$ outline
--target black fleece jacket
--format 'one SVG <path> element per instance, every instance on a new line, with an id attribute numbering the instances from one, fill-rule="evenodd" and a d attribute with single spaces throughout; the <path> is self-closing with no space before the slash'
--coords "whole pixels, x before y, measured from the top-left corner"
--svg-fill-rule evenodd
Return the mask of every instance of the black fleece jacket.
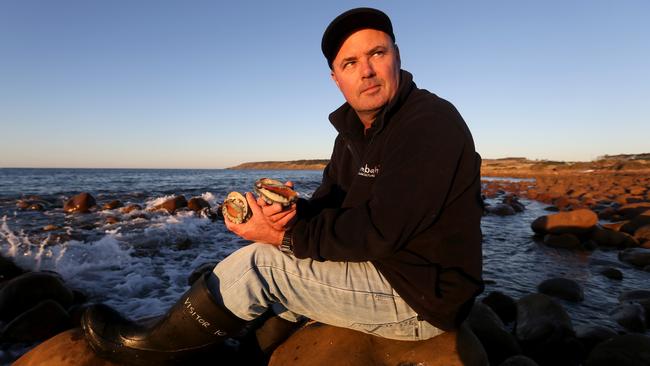
<path id="1" fill-rule="evenodd" d="M 452 104 L 425 90 L 417 88 L 410 73 L 402 70 L 396 97 L 387 105 L 364 135 L 363 124 L 347 102 L 330 115 L 330 120 L 338 132 L 330 162 L 324 170 L 322 182 L 309 201 L 298 202 L 298 218 L 292 236 L 295 255 L 299 258 L 311 258 L 321 261 L 372 261 L 400 295 L 421 317 L 437 327 L 447 330 L 456 328 L 465 317 L 475 298 L 483 289 L 481 278 L 482 262 L 480 220 L 483 212 L 480 194 L 480 156 L 476 153 L 470 132 L 462 118 Z"/>

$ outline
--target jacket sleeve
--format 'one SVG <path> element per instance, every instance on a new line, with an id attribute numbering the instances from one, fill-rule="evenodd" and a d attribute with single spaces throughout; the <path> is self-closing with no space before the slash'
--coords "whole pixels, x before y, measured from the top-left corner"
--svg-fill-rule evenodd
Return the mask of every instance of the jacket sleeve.
<path id="1" fill-rule="evenodd" d="M 300 258 L 312 258 L 318 260 L 349 261 L 363 261 L 387 258 L 405 246 L 411 238 L 432 225 L 436 220 L 447 200 L 460 162 L 467 145 L 471 145 L 471 154 L 475 153 L 462 118 L 451 104 L 442 100 L 435 109 L 431 105 L 412 108 L 401 120 L 399 128 L 393 128 L 391 134 L 385 140 L 380 173 L 372 184 L 369 199 L 355 207 L 345 208 L 325 208 L 317 215 L 307 220 L 299 220 L 293 228 L 294 253 Z"/>

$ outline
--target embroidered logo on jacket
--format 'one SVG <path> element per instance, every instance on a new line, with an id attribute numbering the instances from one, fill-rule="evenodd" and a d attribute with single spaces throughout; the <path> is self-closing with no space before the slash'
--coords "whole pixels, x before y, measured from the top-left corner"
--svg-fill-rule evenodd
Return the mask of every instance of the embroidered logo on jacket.
<path id="1" fill-rule="evenodd" d="M 365 177 L 373 178 L 377 176 L 379 173 L 380 169 L 380 165 L 376 165 L 376 166 L 372 168 L 368 167 L 368 164 L 365 164 L 365 166 L 359 168 L 358 176 L 359 175 Z"/>

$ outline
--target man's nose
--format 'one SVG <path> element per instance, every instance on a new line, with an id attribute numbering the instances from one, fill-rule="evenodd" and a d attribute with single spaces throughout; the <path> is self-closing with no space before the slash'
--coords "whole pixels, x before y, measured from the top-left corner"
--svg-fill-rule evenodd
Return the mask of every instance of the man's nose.
<path id="1" fill-rule="evenodd" d="M 366 59 L 361 62 L 362 69 L 361 67 L 361 69 L 362 77 L 366 78 L 375 76 L 374 65 L 373 67 L 372 63 L 370 59 Z"/>

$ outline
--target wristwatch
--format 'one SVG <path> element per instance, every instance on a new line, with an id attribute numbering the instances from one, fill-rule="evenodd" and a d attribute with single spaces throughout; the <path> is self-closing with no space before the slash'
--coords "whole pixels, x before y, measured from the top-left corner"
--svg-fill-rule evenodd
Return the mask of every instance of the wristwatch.
<path id="1" fill-rule="evenodd" d="M 282 242 L 279 247 L 282 252 L 289 254 L 294 254 L 293 250 L 292 229 L 288 229 L 284 231 Z"/>

